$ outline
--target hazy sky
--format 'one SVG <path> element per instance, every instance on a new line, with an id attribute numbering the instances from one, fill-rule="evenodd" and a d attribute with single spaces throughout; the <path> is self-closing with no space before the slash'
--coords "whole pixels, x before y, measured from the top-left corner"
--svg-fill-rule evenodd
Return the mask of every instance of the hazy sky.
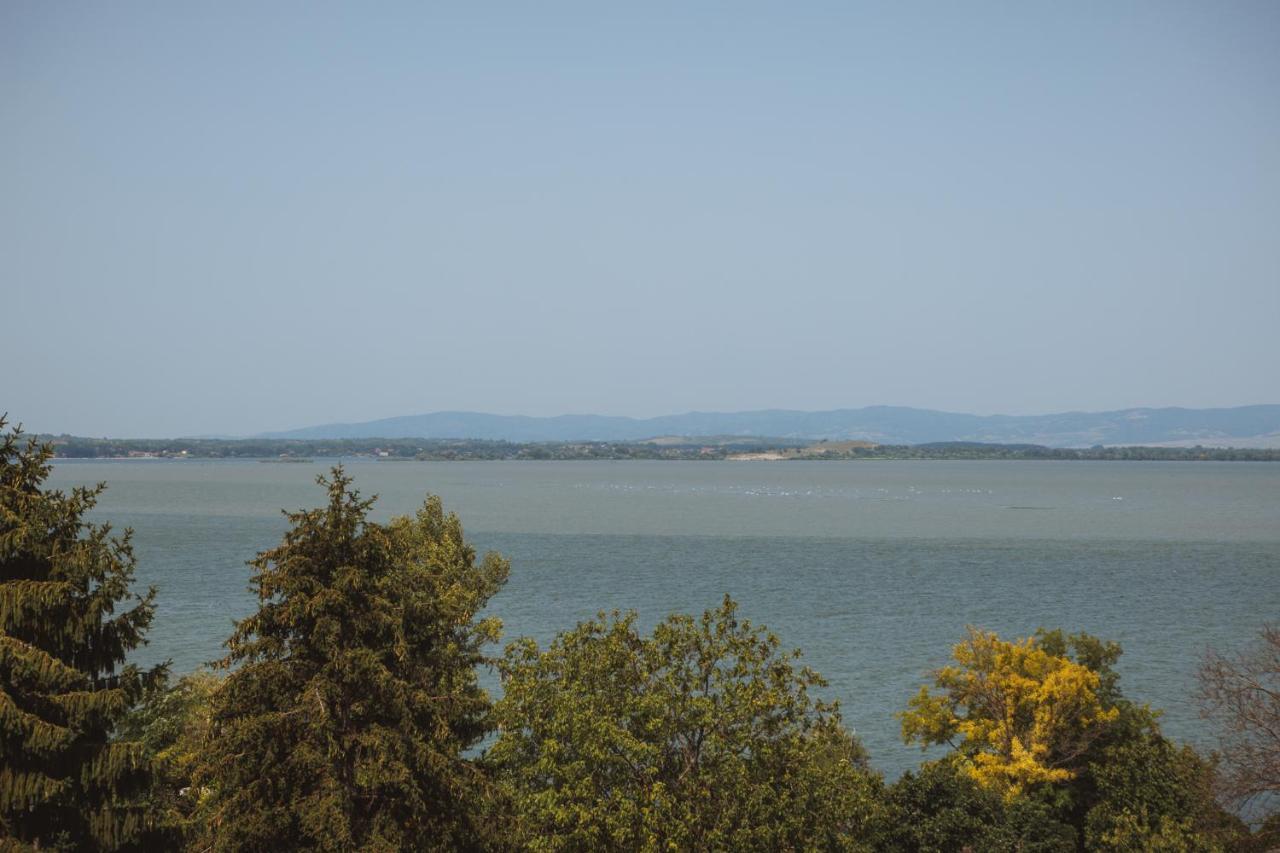
<path id="1" fill-rule="evenodd" d="M 683 411 L 912 405 L 982 413 L 1280 402 L 1280 2 L 727 3 L 552 4 L 89 3 L 0 2 L 0 408 L 37 430 L 120 436 L 238 433 L 447 409 L 536 414 L 587 412 L 643 416 Z"/>

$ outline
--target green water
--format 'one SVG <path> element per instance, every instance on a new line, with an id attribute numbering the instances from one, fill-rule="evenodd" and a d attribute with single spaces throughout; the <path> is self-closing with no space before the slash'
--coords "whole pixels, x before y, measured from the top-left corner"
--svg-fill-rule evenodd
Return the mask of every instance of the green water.
<path id="1" fill-rule="evenodd" d="M 1280 465 L 1240 463 L 916 462 L 845 463 L 607 462 L 348 463 L 359 489 L 379 496 L 377 517 L 412 511 L 431 490 L 460 514 L 472 540 L 512 558 L 512 580 L 492 604 L 510 636 L 532 635 L 541 641 L 601 609 L 634 608 L 647 626 L 672 610 L 697 611 L 716 605 L 726 591 L 739 600 L 745 617 L 767 624 L 824 676 L 878 766 L 892 777 L 921 758 L 899 742 L 894 715 L 970 623 L 1016 636 L 1041 626 L 1083 630 L 1123 643 L 1121 670 L 1126 694 L 1166 710 L 1166 732 L 1206 747 L 1213 743 L 1189 700 L 1198 658 L 1208 645 L 1226 648 L 1244 643 L 1280 614 Z M 136 530 L 139 581 L 160 587 L 159 610 L 142 661 L 171 658 L 180 672 L 218 656 L 232 620 L 253 609 L 244 561 L 277 541 L 285 525 L 279 509 L 313 506 L 324 497 L 312 481 L 328 465 L 193 461 L 60 462 L 52 478 L 55 485 L 108 481 L 97 516 Z"/>

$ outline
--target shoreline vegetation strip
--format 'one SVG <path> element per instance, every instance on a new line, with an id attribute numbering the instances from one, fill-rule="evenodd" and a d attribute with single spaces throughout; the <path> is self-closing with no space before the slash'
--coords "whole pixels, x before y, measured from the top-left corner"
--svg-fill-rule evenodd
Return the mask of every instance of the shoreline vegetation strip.
<path id="1" fill-rule="evenodd" d="M 546 460 L 551 461 L 608 460 L 737 461 L 980 460 L 1099 461 L 1221 461 L 1280 462 L 1280 448 L 1125 446 L 1095 446 L 1087 448 L 1056 448 L 1032 444 L 994 444 L 975 442 L 946 442 L 912 445 L 877 444 L 863 441 L 804 441 L 734 437 L 667 439 L 633 442 L 514 442 L 470 439 L 350 439 L 328 440 L 257 439 L 105 439 L 44 435 L 37 438 L 52 444 L 57 459 L 255 459 L 267 461 L 302 462 L 323 458 L 363 457 L 382 461 Z"/>

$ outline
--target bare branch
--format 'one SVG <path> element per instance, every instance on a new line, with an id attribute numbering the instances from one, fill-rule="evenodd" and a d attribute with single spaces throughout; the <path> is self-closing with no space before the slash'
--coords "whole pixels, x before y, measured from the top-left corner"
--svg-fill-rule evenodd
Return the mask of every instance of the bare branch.
<path id="1" fill-rule="evenodd" d="M 1206 655 L 1199 673 L 1200 686 L 1197 694 L 1203 718 L 1215 720 L 1220 726 L 1220 752 L 1223 760 L 1222 793 L 1231 800 L 1244 802 L 1263 795 L 1280 793 L 1280 626 L 1266 626 L 1253 646 L 1229 655 L 1210 650 Z"/>

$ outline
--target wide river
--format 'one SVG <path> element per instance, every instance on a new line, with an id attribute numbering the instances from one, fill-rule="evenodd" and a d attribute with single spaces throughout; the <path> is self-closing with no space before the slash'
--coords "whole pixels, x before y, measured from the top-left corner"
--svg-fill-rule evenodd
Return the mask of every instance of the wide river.
<path id="1" fill-rule="evenodd" d="M 1265 622 L 1280 618 L 1280 464 L 972 461 L 830 462 L 348 462 L 358 489 L 379 496 L 376 518 L 412 512 L 429 492 L 440 494 L 481 550 L 494 549 L 512 559 L 511 581 L 490 605 L 511 638 L 527 634 L 541 642 L 601 610 L 634 609 L 646 627 L 672 611 L 701 612 L 731 593 L 746 618 L 771 628 L 823 675 L 878 767 L 892 778 L 920 761 L 920 750 L 902 745 L 894 716 L 971 624 L 1017 637 L 1043 626 L 1093 633 L 1123 644 L 1122 686 L 1128 696 L 1164 709 L 1165 732 L 1204 747 L 1214 743 L 1192 700 L 1198 660 L 1208 646 L 1230 650 L 1251 640 Z M 171 658 L 180 673 L 219 656 L 232 622 L 254 609 L 245 561 L 277 542 L 286 526 L 280 510 L 316 506 L 325 496 L 313 481 L 329 464 L 192 461 L 62 461 L 51 478 L 56 487 L 107 481 L 95 518 L 135 529 L 139 584 L 159 587 L 158 612 L 140 662 Z"/>

